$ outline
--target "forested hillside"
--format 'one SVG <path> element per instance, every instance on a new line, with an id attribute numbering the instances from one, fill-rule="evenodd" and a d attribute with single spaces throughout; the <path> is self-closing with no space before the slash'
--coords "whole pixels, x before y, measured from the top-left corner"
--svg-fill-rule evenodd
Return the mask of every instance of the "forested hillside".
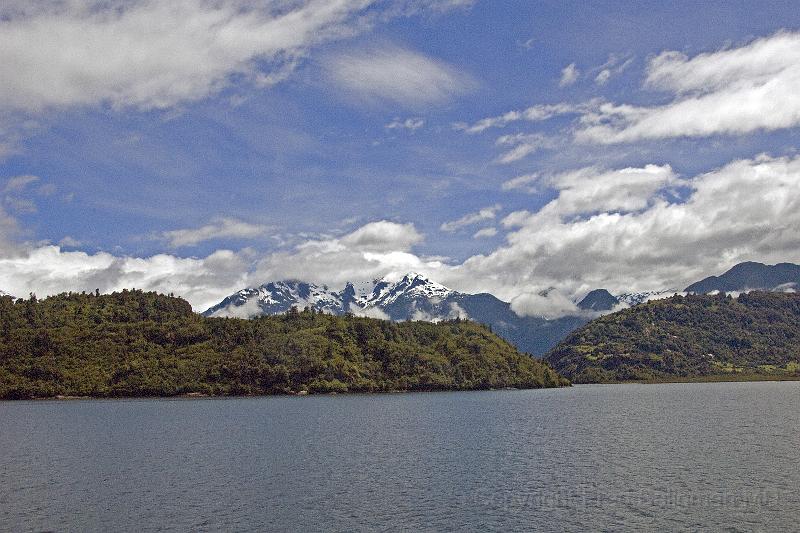
<path id="1" fill-rule="evenodd" d="M 64 294 L 41 300 L 0 297 L 0 398 L 54 397 L 59 395 L 108 397 L 131 396 L 168 396 L 191 393 L 218 395 L 415 390 L 442 390 L 556 386 L 566 384 L 548 365 L 523 354 L 479 324 L 459 320 L 441 323 L 411 322 L 397 323 L 350 316 L 336 316 L 305 311 L 248 320 L 202 317 L 193 313 L 189 304 L 182 299 L 138 291 L 125 291 L 108 295 Z"/>
<path id="2" fill-rule="evenodd" d="M 785 293 L 753 292 L 734 298 L 723 295 L 699 295 L 679 296 L 653 301 L 596 319 L 570 335 L 547 355 L 547 359 L 559 372 L 576 382 L 600 382 L 638 380 L 745 378 L 777 378 L 800 377 L 800 293 Z"/>

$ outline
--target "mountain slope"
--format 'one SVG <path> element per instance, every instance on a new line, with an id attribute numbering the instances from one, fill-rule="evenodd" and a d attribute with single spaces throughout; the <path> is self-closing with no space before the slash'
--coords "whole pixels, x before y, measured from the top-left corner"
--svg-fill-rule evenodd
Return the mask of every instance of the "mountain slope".
<path id="1" fill-rule="evenodd" d="M 285 394 L 301 392 L 357 392 L 407 390 L 459 390 L 509 387 L 530 388 L 567 385 L 548 365 L 523 354 L 479 324 L 464 321 L 397 323 L 374 319 L 296 311 L 251 320 L 206 318 L 193 313 L 187 301 L 140 291 L 125 291 L 108 295 L 64 294 L 41 300 L 16 301 L 9 297 L 0 298 L 0 399 L 70 396 L 167 396 L 190 393 L 219 395 L 238 394 Z"/>
<path id="2" fill-rule="evenodd" d="M 697 378 L 744 375 L 759 375 L 769 377 L 800 376 L 800 294 L 786 293 L 753 292 L 737 297 L 700 295 L 678 296 L 649 302 L 596 319 L 571 334 L 545 357 L 556 370 L 576 382 L 595 382 Z"/>
<path id="3" fill-rule="evenodd" d="M 796 290 L 800 288 L 800 265 L 788 263 L 782 263 L 774 265 L 767 265 L 756 262 L 745 262 L 736 265 L 720 276 L 711 276 L 693 284 L 687 287 L 684 291 L 699 294 L 704 294 L 715 291 L 728 292 L 738 292 L 752 290 L 762 290 L 775 291 Z"/>

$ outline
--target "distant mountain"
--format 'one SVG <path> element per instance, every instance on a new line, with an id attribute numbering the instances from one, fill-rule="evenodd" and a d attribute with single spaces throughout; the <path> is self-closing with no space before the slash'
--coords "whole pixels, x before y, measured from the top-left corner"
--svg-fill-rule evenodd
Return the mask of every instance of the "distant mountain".
<path id="1" fill-rule="evenodd" d="M 225 316 L 244 318 L 255 316 L 280 314 L 289 311 L 293 306 L 301 309 L 308 307 L 331 314 L 341 314 L 346 310 L 343 298 L 345 290 L 341 293 L 329 290 L 327 286 L 321 286 L 294 280 L 267 283 L 255 288 L 242 289 L 201 314 L 208 317 Z"/>
<path id="2" fill-rule="evenodd" d="M 549 319 L 538 316 L 518 316 L 509 304 L 488 293 L 470 294 L 454 291 L 419 274 L 410 273 L 397 280 L 385 278 L 357 286 L 349 282 L 341 292 L 326 287 L 294 280 L 267 283 L 259 287 L 240 290 L 204 312 L 205 317 L 250 317 L 285 313 L 294 306 L 300 310 L 307 307 L 330 314 L 351 313 L 400 321 L 411 320 L 438 321 L 459 318 L 466 318 L 489 325 L 495 332 L 518 347 L 521 351 L 541 355 L 554 346 L 571 331 L 587 322 L 594 312 L 610 310 L 613 297 L 605 291 L 605 295 L 598 293 L 586 301 L 585 314 Z"/>
<path id="3" fill-rule="evenodd" d="M 674 295 L 679 291 L 672 289 L 667 289 L 665 290 L 658 290 L 626 293 L 620 294 L 615 296 L 619 302 L 631 307 L 647 302 L 654 299 L 659 299 Z"/>
<path id="4" fill-rule="evenodd" d="M 693 284 L 687 287 L 684 291 L 699 294 L 706 294 L 714 291 L 727 292 L 737 292 L 753 290 L 778 291 L 782 292 L 800 289 L 800 265 L 788 263 L 782 263 L 774 265 L 767 265 L 756 262 L 745 262 L 736 265 L 720 276 L 711 276 Z"/>
<path id="5" fill-rule="evenodd" d="M 609 311 L 621 303 L 618 299 L 605 289 L 595 289 L 589 293 L 577 304 L 580 309 L 588 311 Z"/>
<path id="6" fill-rule="evenodd" d="M 595 319 L 571 334 L 545 357 L 557 371 L 575 382 L 601 382 L 639 380 L 704 380 L 800 377 L 800 294 L 763 292 L 751 292 L 735 298 L 718 295 L 698 295 L 678 296 L 652 301 Z"/>

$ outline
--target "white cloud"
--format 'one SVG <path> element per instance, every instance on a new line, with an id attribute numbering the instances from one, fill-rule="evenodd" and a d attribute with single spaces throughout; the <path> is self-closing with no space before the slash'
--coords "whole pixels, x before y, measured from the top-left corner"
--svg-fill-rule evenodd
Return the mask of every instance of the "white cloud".
<path id="1" fill-rule="evenodd" d="M 577 141 L 606 144 L 678 137 L 700 137 L 721 134 L 744 134 L 760 130 L 774 130 L 800 126 L 800 33 L 780 32 L 772 36 L 756 40 L 744 46 L 690 57 L 680 52 L 665 51 L 649 61 L 645 85 L 649 88 L 673 92 L 673 101 L 663 105 L 647 107 L 605 105 L 584 115 L 576 135 Z"/>
<path id="2" fill-rule="evenodd" d="M 592 167 L 554 175 L 542 181 L 559 191 L 558 203 L 550 204 L 547 208 L 550 213 L 569 214 L 586 214 L 600 212 L 628 212 L 641 210 L 661 198 L 655 193 L 668 186 L 676 186 L 682 183 L 673 172 L 670 166 L 647 165 L 642 168 L 626 168 L 608 171 Z"/>
<path id="3" fill-rule="evenodd" d="M 39 177 L 31 175 L 21 175 L 10 178 L 7 180 L 4 188 L 4 192 L 9 193 L 18 193 L 23 191 L 30 185 L 40 180 Z"/>
<path id="4" fill-rule="evenodd" d="M 417 231 L 413 224 L 400 224 L 384 220 L 367 224 L 336 241 L 340 245 L 361 251 L 383 252 L 392 251 L 407 251 L 415 244 L 419 243 L 423 237 Z"/>
<path id="5" fill-rule="evenodd" d="M 534 184 L 540 179 L 540 175 L 536 173 L 532 174 L 526 174 L 515 177 L 504 182 L 500 188 L 505 191 L 520 189 L 530 193 L 536 192 L 537 189 Z"/>
<path id="6" fill-rule="evenodd" d="M 34 291 L 39 297 L 67 291 L 93 291 L 98 287 L 103 293 L 130 287 L 167 293 L 172 292 L 187 299 L 196 310 L 204 310 L 245 285 L 249 259 L 246 254 L 222 250 L 203 258 L 182 258 L 162 254 L 147 258 L 119 257 L 103 252 L 93 254 L 77 251 L 66 252 L 55 246 L 43 246 L 6 254 L 0 258 L 0 286 L 7 292 L 17 295 L 26 295 Z"/>
<path id="7" fill-rule="evenodd" d="M 497 233 L 497 229 L 493 227 L 488 227 L 479 230 L 472 235 L 474 239 L 494 237 Z"/>
<path id="8" fill-rule="evenodd" d="M 561 77 L 559 82 L 559 86 L 564 87 L 574 84 L 577 80 L 580 74 L 580 72 L 575 63 L 571 63 L 571 64 L 563 68 L 561 72 Z"/>
<path id="9" fill-rule="evenodd" d="M 470 89 L 474 82 L 465 74 L 460 72 L 450 65 L 417 52 L 392 45 L 385 45 L 380 47 L 357 50 L 332 56 L 324 64 L 330 79 L 354 97 L 371 102 L 386 102 L 411 107 L 415 107 L 446 102 L 453 97 Z"/>
<path id="10" fill-rule="evenodd" d="M 66 252 L 52 246 L 6 251 L 0 258 L 0 289 L 20 296 L 32 291 L 41 295 L 68 290 L 109 290 L 136 287 L 186 296 L 196 309 L 204 309 L 240 288 L 276 279 L 297 278 L 333 286 L 415 271 L 463 292 L 490 292 L 507 301 L 513 301 L 516 312 L 552 317 L 574 312 L 571 301 L 591 289 L 602 287 L 618 293 L 674 287 L 678 290 L 707 275 L 723 272 L 738 262 L 753 260 L 771 263 L 800 261 L 800 157 L 761 157 L 739 160 L 692 178 L 678 178 L 668 165 L 606 170 L 590 168 L 538 178 L 540 185 L 554 189 L 556 197 L 537 212 L 519 211 L 510 214 L 501 222 L 508 231 L 505 242 L 489 254 L 472 256 L 462 263 L 447 263 L 443 258 L 426 258 L 413 251 L 423 238 L 413 225 L 384 221 L 369 223 L 344 236 L 312 239 L 290 250 L 273 253 L 258 259 L 249 251 L 220 251 L 203 258 L 180 258 L 166 254 L 145 258 L 117 257 L 107 253 Z M 678 196 L 667 193 L 675 186 L 683 190 Z"/>
<path id="11" fill-rule="evenodd" d="M 366 309 L 360 308 L 356 308 L 353 312 L 356 316 L 360 316 L 384 320 L 389 320 L 390 316 L 377 307 L 371 307 Z"/>
<path id="12" fill-rule="evenodd" d="M 473 225 L 480 222 L 494 219 L 502 207 L 499 203 L 494 205 L 483 208 L 476 212 L 467 214 L 456 220 L 443 223 L 440 227 L 440 231 L 453 232 L 462 228 Z"/>
<path id="13" fill-rule="evenodd" d="M 562 175 L 549 182 L 558 189 L 558 196 L 538 212 L 514 212 L 503 220 L 505 226 L 516 230 L 507 235 L 507 243 L 488 255 L 474 256 L 449 272 L 451 285 L 468 285 L 474 279 L 495 287 L 497 296 L 509 298 L 520 292 L 534 292 L 554 285 L 566 294 L 574 295 L 592 288 L 604 287 L 616 293 L 674 287 L 681 288 L 708 275 L 723 272 L 740 261 L 755 260 L 770 263 L 800 261 L 800 158 L 777 158 L 761 156 L 755 159 L 737 161 L 682 183 L 690 191 L 682 200 L 661 195 L 661 189 L 675 184 L 677 179 L 667 166 L 585 174 L 577 181 L 580 174 Z"/>
<path id="14" fill-rule="evenodd" d="M 248 223 L 234 218 L 220 217 L 214 219 L 208 224 L 198 228 L 184 229 L 166 231 L 161 234 L 161 238 L 167 240 L 170 247 L 175 248 L 195 245 L 207 241 L 225 238 L 242 239 L 258 237 L 270 229 L 266 226 Z"/>
<path id="15" fill-rule="evenodd" d="M 48 108 L 102 103 L 146 109 L 171 107 L 182 102 L 197 100 L 216 92 L 229 83 L 231 76 L 240 75 L 257 82 L 270 80 L 271 73 L 279 72 L 314 44 L 354 33 L 358 13 L 371 2 L 365 1 L 329 0 L 308 0 L 289 3 L 274 0 L 251 6 L 238 0 L 180 0 L 164 2 L 154 0 L 124 1 L 55 2 L 46 0 L 36 0 L 31 2 L 13 2 L 0 10 L 0 105 L 6 109 L 37 112 Z"/>
<path id="16" fill-rule="evenodd" d="M 237 318 L 248 319 L 260 315 L 262 311 L 259 305 L 258 299 L 247 299 L 243 304 L 239 305 L 231 304 L 223 308 L 218 309 L 211 314 L 211 316 L 225 318 Z M 196 309 L 199 311 L 203 311 L 206 309 Z M 207 309 L 212 306 L 206 306 Z"/>
<path id="17" fill-rule="evenodd" d="M 568 315 L 580 315 L 581 311 L 571 299 L 553 288 L 538 292 L 524 292 L 513 298 L 510 302 L 512 310 L 519 316 L 538 316 L 550 319 L 553 319 Z"/>
<path id="18" fill-rule="evenodd" d="M 592 70 L 597 73 L 595 77 L 595 83 L 599 85 L 604 85 L 613 77 L 622 73 L 632 64 L 634 59 L 631 57 L 626 59 L 615 54 L 611 54 L 606 62 L 602 65 Z"/>
<path id="19" fill-rule="evenodd" d="M 566 103 L 534 105 L 523 110 L 513 110 L 497 116 L 484 118 L 471 125 L 466 123 L 458 123 L 454 124 L 454 129 L 470 134 L 480 133 L 490 128 L 503 127 L 511 123 L 519 121 L 538 122 L 546 120 L 556 116 L 567 114 L 575 114 L 582 113 L 588 106 L 593 105 L 593 101 L 588 104 L 574 105 Z"/>
<path id="20" fill-rule="evenodd" d="M 553 145 L 552 140 L 543 135 L 535 133 L 531 134 L 520 133 L 511 135 L 504 135 L 498 138 L 495 144 L 498 146 L 512 147 L 498 157 L 497 162 L 503 164 L 508 164 L 520 160 L 537 151 L 543 148 L 547 148 Z"/>
<path id="21" fill-rule="evenodd" d="M 449 303 L 446 315 L 443 317 L 438 314 L 434 315 L 424 310 L 419 309 L 415 306 L 410 318 L 411 321 L 416 321 L 439 322 L 443 320 L 453 320 L 457 318 L 459 319 L 466 320 L 470 318 L 464 309 L 456 303 Z"/>
<path id="22" fill-rule="evenodd" d="M 42 180 L 37 176 L 31 175 L 19 175 L 7 179 L 2 190 L 4 194 L 3 198 L 3 202 L 7 208 L 17 213 L 33 213 L 37 212 L 37 206 L 31 196 L 51 196 L 55 191 L 55 185 L 48 183 L 43 184 L 37 187 L 32 186 L 38 183 Z"/>
<path id="23" fill-rule="evenodd" d="M 309 240 L 289 251 L 276 252 L 259 261 L 252 276 L 253 282 L 262 283 L 267 280 L 294 278 L 334 286 L 342 286 L 347 282 L 367 281 L 392 274 L 401 275 L 411 271 L 438 277 L 433 274 L 444 267 L 440 260 L 422 258 L 411 252 L 412 247 L 423 240 L 413 224 L 402 224 L 386 221 L 379 221 L 367 224 L 340 238 L 316 239 Z"/>
<path id="24" fill-rule="evenodd" d="M 418 129 L 423 127 L 425 123 L 424 119 L 420 118 L 415 118 L 411 117 L 404 120 L 396 119 L 386 125 L 385 128 L 390 130 L 397 129 L 404 129 L 408 130 L 412 132 Z"/>
<path id="25" fill-rule="evenodd" d="M 57 243 L 61 247 L 76 248 L 81 246 L 83 244 L 76 239 L 70 236 L 65 236 Z"/>
<path id="26" fill-rule="evenodd" d="M 0 3 L 0 160 L 20 151 L 22 142 L 43 125 L 35 121 L 49 112 L 76 107 L 110 106 L 114 109 L 166 110 L 168 116 L 179 113 L 183 104 L 199 101 L 232 86 L 270 87 L 290 77 L 321 44 L 352 38 L 394 18 L 427 13 L 438 15 L 455 8 L 470 7 L 471 0 L 260 0 L 254 3 L 243 0 L 6 0 Z M 444 64 L 417 55 L 418 61 L 405 64 L 408 68 L 423 67 L 418 81 L 433 83 L 417 100 L 427 102 L 460 92 L 473 82 Z M 413 91 L 412 73 L 406 72 L 402 91 Z M 228 97 L 231 103 L 242 102 L 243 95 L 235 94 Z"/>

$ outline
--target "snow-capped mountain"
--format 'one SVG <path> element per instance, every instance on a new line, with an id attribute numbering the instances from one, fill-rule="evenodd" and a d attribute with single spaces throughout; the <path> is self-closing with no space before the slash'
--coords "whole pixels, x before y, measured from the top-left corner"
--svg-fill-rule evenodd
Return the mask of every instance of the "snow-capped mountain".
<path id="1" fill-rule="evenodd" d="M 505 302 L 490 294 L 468 294 L 452 290 L 417 273 L 409 273 L 399 278 L 391 277 L 360 283 L 349 283 L 339 292 L 326 286 L 294 280 L 267 283 L 258 287 L 240 290 L 204 312 L 204 316 L 221 317 L 226 316 L 248 318 L 257 316 L 285 313 L 294 306 L 301 310 L 307 307 L 327 313 L 336 314 L 350 313 L 398 321 L 409 320 L 437 321 L 458 318 L 468 318 L 491 326 L 494 331 L 523 351 L 541 356 L 572 332 L 600 314 L 612 311 L 619 305 L 635 306 L 653 299 L 665 298 L 681 292 L 672 289 L 625 293 L 613 295 L 604 289 L 597 289 L 590 292 L 576 304 L 575 314 L 554 319 L 537 316 L 520 316 Z M 789 282 L 794 282 L 800 267 L 793 265 L 777 265 L 773 267 L 750 263 L 738 266 L 722 276 L 709 278 L 687 288 L 687 292 L 703 292 L 698 285 L 727 281 L 735 274 L 745 273 L 748 287 L 759 286 L 771 287 L 779 283 L 785 283 L 772 290 L 779 290 Z M 546 297 L 551 288 L 539 294 Z"/>
<path id="2" fill-rule="evenodd" d="M 339 314 L 343 312 L 342 293 L 330 290 L 327 286 L 320 286 L 295 280 L 287 280 L 267 283 L 255 288 L 245 288 L 226 298 L 221 302 L 204 312 L 204 316 L 221 317 L 234 317 L 247 318 L 255 316 L 285 313 L 294 306 L 300 309 L 307 307 L 328 313 Z"/>
<path id="3" fill-rule="evenodd" d="M 437 311 L 428 317 L 432 319 L 455 318 L 449 311 L 442 313 L 432 307 L 455 292 L 416 273 L 410 273 L 395 281 L 385 278 L 368 283 L 357 284 L 349 283 L 340 291 L 331 290 L 328 286 L 293 280 L 289 280 L 267 283 L 255 288 L 242 289 L 203 313 L 205 316 L 222 317 L 248 317 L 284 313 L 294 306 L 301 310 L 306 307 L 332 314 L 354 313 L 381 316 L 390 310 L 389 316 L 397 320 L 414 318 L 414 311 L 428 312 Z"/>
<path id="4" fill-rule="evenodd" d="M 521 350 L 538 355 L 543 354 L 573 330 L 588 321 L 589 315 L 571 316 L 554 319 L 532 316 L 521 317 L 514 312 L 509 304 L 490 294 L 467 294 L 452 290 L 419 274 L 410 273 L 398 278 L 384 278 L 368 283 L 355 284 L 349 283 L 340 291 L 300 281 L 286 281 L 267 283 L 259 287 L 240 290 L 206 311 L 204 316 L 221 317 L 229 316 L 246 318 L 258 316 L 284 313 L 294 306 L 301 310 L 306 307 L 332 314 L 350 313 L 394 320 L 417 320 L 436 321 L 459 318 L 467 318 L 490 325 L 494 331 L 514 344 Z"/>
<path id="5" fill-rule="evenodd" d="M 385 279 L 377 280 L 371 292 L 362 303 L 362 307 L 386 307 L 403 299 L 411 300 L 423 298 L 428 299 L 443 299 L 455 292 L 450 289 L 432 281 L 417 273 L 408 273 L 398 281 L 393 283 Z"/>
<path id="6" fill-rule="evenodd" d="M 466 315 L 452 299 L 461 294 L 416 273 L 410 273 L 395 281 L 386 278 L 376 281 L 370 294 L 363 300 L 358 302 L 363 310 L 367 312 L 373 311 L 372 316 L 380 316 L 374 311 L 380 311 L 387 318 L 394 320 L 421 320 L 436 321 L 460 317 L 466 319 Z"/>
<path id="7" fill-rule="evenodd" d="M 616 299 L 620 302 L 625 304 L 630 307 L 646 302 L 650 300 L 668 297 L 679 292 L 674 289 L 664 289 L 666 290 L 647 291 L 626 293 L 615 295 Z"/>

